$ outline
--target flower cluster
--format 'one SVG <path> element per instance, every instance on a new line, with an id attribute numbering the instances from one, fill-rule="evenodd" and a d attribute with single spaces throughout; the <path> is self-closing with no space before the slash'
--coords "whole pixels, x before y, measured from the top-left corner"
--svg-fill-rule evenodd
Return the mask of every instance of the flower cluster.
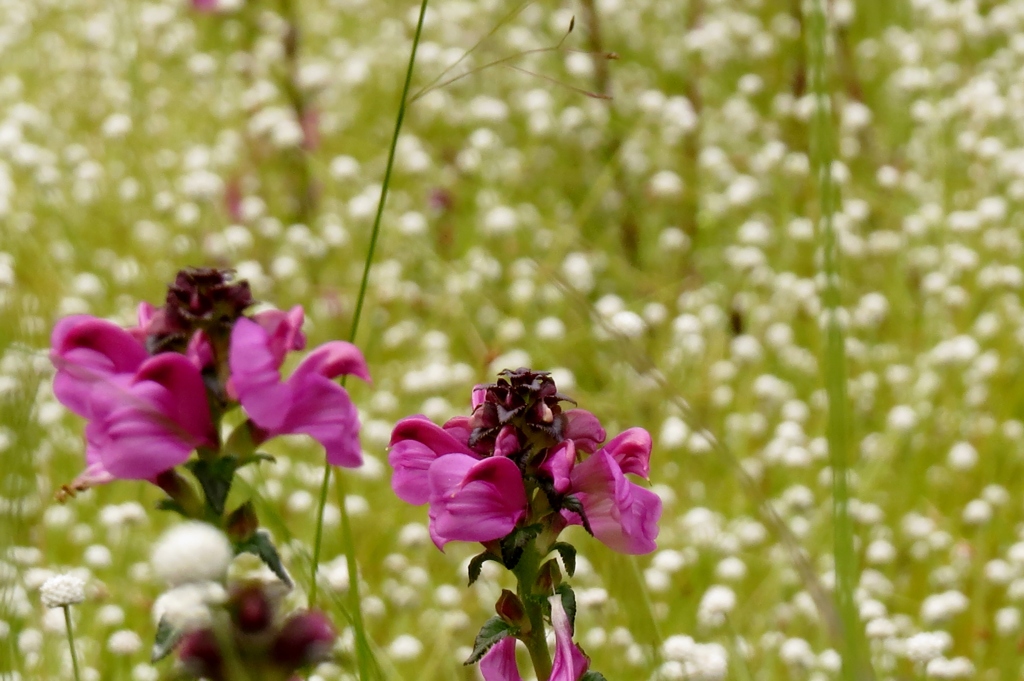
<path id="1" fill-rule="evenodd" d="M 51 358 L 57 370 L 54 385 L 55 396 L 68 408 L 89 421 L 86 431 L 86 471 L 71 485 L 74 490 L 118 479 L 156 480 L 161 473 L 186 463 L 195 450 L 205 459 L 215 458 L 223 447 L 216 424 L 227 410 L 240 404 L 248 417 L 246 428 L 254 446 L 275 435 L 298 433 L 309 434 L 325 446 L 329 463 L 353 468 L 361 463 L 356 410 L 345 390 L 331 379 L 350 374 L 368 380 L 369 375 L 360 351 L 350 343 L 334 340 L 314 349 L 285 381 L 279 372 L 288 353 L 305 348 L 302 307 L 244 315 L 254 303 L 247 282 L 235 282 L 229 272 L 211 269 L 190 269 L 180 272 L 168 291 L 166 304 L 159 308 L 141 303 L 138 326 L 127 330 L 102 319 L 79 314 L 59 320 L 52 334 Z"/>
<path id="2" fill-rule="evenodd" d="M 254 302 L 247 282 L 235 280 L 229 270 L 187 269 L 178 274 L 160 308 L 141 303 L 136 328 L 124 329 L 106 320 L 84 315 L 65 317 L 54 326 L 51 357 L 56 369 L 54 393 L 70 410 L 86 419 L 86 470 L 62 492 L 66 494 L 118 479 L 150 480 L 168 494 L 161 506 L 192 520 L 174 527 L 153 555 L 156 568 L 172 588 L 160 601 L 171 608 L 160 617 L 155 658 L 177 649 L 187 673 L 213 679 L 236 678 L 230 668 L 237 662 L 275 669 L 273 678 L 290 679 L 293 671 L 320 658 L 330 649 L 336 634 L 324 615 L 311 611 L 282 620 L 262 589 L 235 591 L 227 601 L 231 625 L 211 615 L 210 605 L 221 605 L 228 566 L 236 554 L 251 553 L 262 559 L 288 589 L 292 580 L 268 534 L 262 531 L 251 499 L 230 510 L 225 507 L 238 468 L 269 458 L 256 450 L 267 439 L 284 434 L 308 434 L 325 446 L 327 463 L 354 468 L 362 463 L 357 412 L 344 388 L 332 380 L 347 374 L 370 380 L 362 353 L 352 344 L 333 340 L 311 351 L 285 380 L 280 371 L 289 353 L 305 349 L 302 307 L 246 314 Z M 220 426 L 225 414 L 240 406 L 247 418 L 224 438 Z"/>
<path id="3" fill-rule="evenodd" d="M 558 392 L 549 374 L 521 369 L 503 372 L 497 383 L 473 390 L 473 416 L 453 418 L 440 427 L 419 415 L 399 421 L 392 434 L 389 461 L 394 469 L 392 488 L 401 499 L 414 505 L 429 503 L 430 533 L 439 549 L 452 540 L 487 542 L 501 539 L 518 527 L 544 522 L 556 533 L 567 524 L 582 524 L 598 539 L 617 552 L 640 555 L 654 550 L 661 507 L 660 497 L 625 477 L 630 473 L 647 478 L 652 444 L 650 435 L 642 428 L 631 428 L 600 447 L 607 435 L 594 415 L 582 409 L 562 410 L 561 403 L 572 400 Z"/>
<path id="4" fill-rule="evenodd" d="M 283 617 L 280 611 L 280 599 L 262 583 L 241 584 L 233 588 L 224 606 L 226 618 L 215 619 L 209 626 L 186 632 L 175 646 L 179 663 L 189 675 L 217 681 L 238 678 L 237 670 L 260 670 L 263 675 L 259 678 L 292 679 L 292 674 L 302 668 L 329 659 L 337 636 L 334 627 L 324 613 L 314 610 L 300 611 Z"/>
<path id="5" fill-rule="evenodd" d="M 336 639 L 334 627 L 324 614 L 313 609 L 286 613 L 284 603 L 287 587 L 281 582 L 258 579 L 228 580 L 228 569 L 233 557 L 228 537 L 207 523 L 185 522 L 171 528 L 158 541 L 151 555 L 152 568 L 170 587 L 154 604 L 153 611 L 157 632 L 152 654 L 154 662 L 176 652 L 179 667 L 189 676 L 217 681 L 240 678 L 292 679 L 295 671 L 328 658 Z M 203 555 L 204 561 L 195 561 L 195 555 Z"/>
<path id="6" fill-rule="evenodd" d="M 412 504 L 429 504 L 429 533 L 439 549 L 454 540 L 481 542 L 485 550 L 469 563 L 470 584 L 477 579 L 484 561 L 498 561 L 517 576 L 518 592 L 504 591 L 496 604 L 497 615 L 484 624 L 467 664 L 480 660 L 485 681 L 519 681 L 515 658 L 515 640 L 523 641 L 530 653 L 538 678 L 559 681 L 604 678 L 588 669 L 590 660 L 572 640 L 576 597 L 562 577 L 558 562 L 547 555 L 557 551 L 570 577 L 575 570 L 575 548 L 557 538 L 566 525 L 579 524 L 609 547 L 629 555 L 654 551 L 662 505 L 659 496 L 626 478 L 628 473 L 647 478 L 652 445 L 650 435 L 641 428 L 629 429 L 602 446 L 607 436 L 598 419 L 586 410 L 561 408 L 571 399 L 559 392 L 550 374 L 523 369 L 502 371 L 496 383 L 477 387 L 472 394 L 473 415 L 453 418 L 440 427 L 420 415 L 399 421 L 392 434 L 389 461 L 394 469 L 392 486 L 398 497 Z M 550 622 L 556 634 L 553 660 L 546 647 L 545 622 Z"/>

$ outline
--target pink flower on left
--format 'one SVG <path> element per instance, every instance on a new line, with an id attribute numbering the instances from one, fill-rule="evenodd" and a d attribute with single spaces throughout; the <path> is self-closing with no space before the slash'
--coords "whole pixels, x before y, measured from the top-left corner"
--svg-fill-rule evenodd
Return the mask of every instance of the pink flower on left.
<path id="1" fill-rule="evenodd" d="M 240 405 L 248 417 L 254 447 L 279 434 L 308 434 L 325 446 L 328 463 L 355 468 L 362 463 L 357 412 L 345 389 L 331 379 L 350 374 L 369 381 L 369 374 L 362 353 L 352 344 L 333 340 L 311 351 L 286 381 L 281 379 L 281 368 L 290 352 L 304 349 L 303 310 L 299 305 L 288 311 L 269 310 L 246 316 L 244 310 L 254 304 L 246 282 L 235 282 L 228 271 L 189 268 L 180 272 L 168 290 L 167 303 L 158 309 L 147 303 L 139 305 L 138 326 L 126 329 L 94 316 L 76 315 L 59 320 L 52 331 L 50 356 L 55 368 L 54 393 L 58 400 L 86 421 L 86 470 L 70 485 L 72 490 L 121 479 L 155 480 L 162 473 L 186 463 L 197 449 L 209 456 L 222 456 L 218 424 L 224 412 Z"/>
<path id="2" fill-rule="evenodd" d="M 163 471 L 185 462 L 197 447 L 215 445 L 216 438 L 206 401 L 206 392 L 200 370 L 183 355 L 161 354 L 150 358 L 145 348 L 131 333 L 107 321 L 82 314 L 59 320 L 51 337 L 51 358 L 57 369 L 54 384 L 54 395 L 73 412 L 89 420 L 86 430 L 86 470 L 78 480 L 91 485 L 115 479 L 151 479 Z"/>

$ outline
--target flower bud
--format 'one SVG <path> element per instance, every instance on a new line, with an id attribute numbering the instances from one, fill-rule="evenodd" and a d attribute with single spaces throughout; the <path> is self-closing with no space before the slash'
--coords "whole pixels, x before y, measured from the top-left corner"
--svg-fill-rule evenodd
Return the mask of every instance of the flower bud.
<path id="1" fill-rule="evenodd" d="M 247 501 L 230 514 L 227 519 L 226 526 L 226 532 L 229 538 L 237 544 L 244 542 L 251 538 L 255 532 L 259 527 L 259 521 L 253 505 L 251 501 Z"/>
<path id="2" fill-rule="evenodd" d="M 522 628 L 529 628 L 529 620 L 526 614 L 524 605 L 517 595 L 508 589 L 503 589 L 495 605 L 495 612 L 508 624 Z"/>
<path id="3" fill-rule="evenodd" d="M 304 666 L 329 659 L 336 637 L 336 633 L 330 620 L 322 612 L 310 610 L 293 615 L 286 621 L 272 644 L 270 654 L 273 661 L 286 669 L 294 670 Z"/>
<path id="4" fill-rule="evenodd" d="M 216 635 L 212 629 L 203 629 L 188 633 L 183 638 L 178 647 L 178 658 L 187 672 L 196 677 L 205 677 L 215 681 L 220 681 L 224 680 L 223 660 Z"/>
<path id="5" fill-rule="evenodd" d="M 179 507 L 188 517 L 197 518 L 202 515 L 204 505 L 195 489 L 185 478 L 174 469 L 169 469 L 157 475 L 155 482 L 168 496 L 170 500 Z"/>
<path id="6" fill-rule="evenodd" d="M 264 631 L 272 624 L 274 615 L 274 605 L 269 598 L 260 584 L 252 584 L 241 588 L 232 595 L 231 602 L 232 615 L 238 630 L 245 634 L 257 634 Z"/>
<path id="7" fill-rule="evenodd" d="M 561 584 L 562 577 L 560 568 L 555 560 L 549 560 L 540 567 L 535 584 L 535 589 L 537 593 L 548 594 L 553 593 L 555 589 Z"/>

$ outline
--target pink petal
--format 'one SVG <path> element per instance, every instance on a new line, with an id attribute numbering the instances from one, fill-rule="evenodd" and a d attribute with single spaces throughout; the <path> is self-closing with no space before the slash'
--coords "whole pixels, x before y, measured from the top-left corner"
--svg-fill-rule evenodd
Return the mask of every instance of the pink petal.
<path id="1" fill-rule="evenodd" d="M 480 661 L 479 670 L 483 677 L 484 681 L 522 681 L 516 662 L 516 639 L 510 636 L 503 639 L 493 646 L 488 651 Z"/>
<path id="2" fill-rule="evenodd" d="M 552 479 L 555 491 L 562 495 L 570 488 L 570 474 L 576 463 L 576 448 L 573 440 L 565 440 L 550 451 L 545 461 L 541 464 L 540 469 L 548 474 Z"/>
<path id="3" fill-rule="evenodd" d="M 608 442 L 603 448 L 619 465 L 623 473 L 633 473 L 645 479 L 649 478 L 649 463 L 652 447 L 652 440 L 650 434 L 642 428 L 637 428 L 628 429 Z"/>
<path id="4" fill-rule="evenodd" d="M 91 409 L 90 404 L 97 383 L 106 382 L 112 375 L 133 373 L 148 356 L 144 346 L 128 332 L 112 323 L 86 315 L 75 315 L 58 320 L 51 335 L 51 359 L 57 370 L 54 382 L 54 393 L 58 400 L 76 414 L 88 417 Z"/>
<path id="5" fill-rule="evenodd" d="M 189 435 L 198 442 L 212 443 L 216 437 L 209 409 L 205 385 L 201 373 L 185 356 L 171 353 L 164 353 L 151 358 L 141 366 L 135 377 L 135 383 L 152 382 L 164 388 L 167 395 L 164 414 L 169 417 Z"/>
<path id="6" fill-rule="evenodd" d="M 141 344 L 145 345 L 148 336 L 149 328 L 157 309 L 150 303 L 143 301 L 137 306 L 137 326 L 126 330 Z"/>
<path id="7" fill-rule="evenodd" d="M 494 456 L 509 457 L 513 456 L 519 452 L 521 448 L 516 428 L 512 426 L 505 426 L 499 433 L 495 441 Z"/>
<path id="8" fill-rule="evenodd" d="M 527 501 L 520 471 L 512 460 L 500 457 L 495 457 L 479 460 L 472 456 L 461 454 L 450 454 L 439 457 L 432 463 L 428 472 L 430 488 L 430 516 L 439 549 L 450 540 L 484 542 L 505 537 L 526 513 Z"/>
<path id="9" fill-rule="evenodd" d="M 552 662 L 552 670 L 548 681 L 578 681 L 586 672 L 589 666 L 589 660 L 572 640 L 573 632 L 573 627 L 564 608 L 560 595 L 556 594 L 548 599 L 551 606 L 551 619 L 555 637 L 555 651 Z"/>
<path id="10" fill-rule="evenodd" d="M 344 388 L 323 376 L 307 375 L 290 378 L 289 383 L 294 400 L 288 405 L 280 405 L 288 410 L 288 417 L 277 430 L 271 431 L 269 435 L 294 434 L 308 434 L 325 447 L 327 461 L 332 465 L 347 467 L 357 467 L 362 465 L 362 452 L 359 440 L 359 424 L 357 411 Z"/>
<path id="11" fill-rule="evenodd" d="M 329 379 L 345 375 L 353 375 L 367 382 L 371 381 L 368 369 L 361 351 L 354 344 L 343 341 L 331 341 L 321 345 L 308 354 L 296 368 L 293 376 L 309 374 L 317 374 Z"/>
<path id="12" fill-rule="evenodd" d="M 344 374 L 353 374 L 368 380 L 368 372 L 361 353 L 352 344 L 339 341 L 326 343 L 317 348 L 302 361 L 287 382 L 282 383 L 273 340 L 264 328 L 252 320 L 243 317 L 237 321 L 232 332 L 229 360 L 233 390 L 252 421 L 271 436 L 300 433 L 312 436 L 325 447 L 328 461 L 334 465 L 353 467 L 361 465 L 362 455 L 358 437 L 358 415 L 346 391 L 329 379 Z M 282 322 L 294 327 L 302 308 L 293 308 L 290 319 Z"/>
<path id="13" fill-rule="evenodd" d="M 302 307 L 297 305 L 287 312 L 279 310 L 269 310 L 258 313 L 253 316 L 253 320 L 263 328 L 268 337 L 268 346 L 279 368 L 283 362 L 288 352 L 305 349 L 306 340 L 305 335 L 300 331 L 304 321 L 304 312 Z"/>
<path id="14" fill-rule="evenodd" d="M 86 468 L 68 485 L 73 489 L 85 489 L 102 484 L 106 484 L 117 479 L 104 468 L 99 454 L 94 445 L 87 440 L 86 451 L 85 455 L 86 461 Z"/>
<path id="15" fill-rule="evenodd" d="M 399 421 L 393 431 L 390 444 L 391 448 L 388 459 L 393 468 L 392 487 L 398 497 L 410 504 L 419 505 L 429 502 L 429 482 L 427 472 L 431 464 L 439 456 L 452 453 L 460 453 L 475 456 L 465 445 L 454 438 L 446 431 L 431 422 L 423 416 L 414 416 Z"/>
<path id="16" fill-rule="evenodd" d="M 255 322 L 246 318 L 240 318 L 236 322 L 231 335 L 229 355 L 229 364 L 234 392 L 250 417 L 257 425 L 269 431 L 278 431 L 287 418 L 289 406 L 293 400 L 290 387 L 282 383 L 277 361 L 269 347 L 269 339 L 265 330 Z"/>
<path id="17" fill-rule="evenodd" d="M 213 444 L 216 438 L 208 410 L 205 387 L 198 369 L 184 356 L 167 353 L 149 359 L 142 365 L 129 386 L 119 387 L 111 381 L 97 398 L 93 412 L 93 420 L 87 427 L 87 462 L 93 470 L 97 461 L 103 471 L 116 478 L 129 479 L 151 479 L 161 472 L 185 462 L 197 446 Z"/>
<path id="18" fill-rule="evenodd" d="M 564 416 L 566 420 L 562 434 L 563 438 L 574 440 L 578 450 L 588 453 L 594 453 L 606 437 L 606 433 L 596 416 L 590 412 L 582 409 L 573 409 L 565 412 Z"/>
<path id="19" fill-rule="evenodd" d="M 655 550 L 661 507 L 660 498 L 652 492 L 628 481 L 617 464 L 605 450 L 601 450 L 576 466 L 571 473 L 572 492 L 580 499 L 595 537 L 614 550 L 628 554 L 644 554 Z M 579 519 L 573 514 L 562 514 L 569 523 L 579 523 Z"/>
<path id="20" fill-rule="evenodd" d="M 441 427 L 457 440 L 468 448 L 468 441 L 473 429 L 470 423 L 471 417 L 465 416 L 458 416 L 450 419 Z"/>
<path id="21" fill-rule="evenodd" d="M 203 331 L 196 331 L 190 339 L 185 352 L 185 356 L 198 368 L 202 369 L 213 365 L 214 361 L 214 356 L 213 349 L 206 335 Z"/>

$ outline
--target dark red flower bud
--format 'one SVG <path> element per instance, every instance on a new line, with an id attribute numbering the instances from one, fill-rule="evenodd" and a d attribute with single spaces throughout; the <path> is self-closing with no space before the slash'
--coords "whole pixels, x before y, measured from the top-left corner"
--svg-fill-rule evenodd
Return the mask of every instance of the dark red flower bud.
<path id="1" fill-rule="evenodd" d="M 196 677 L 205 677 L 214 681 L 224 681 L 224 667 L 223 660 L 215 633 L 210 628 L 191 632 L 185 635 L 177 649 L 178 658 L 188 673 Z"/>
<path id="2" fill-rule="evenodd" d="M 228 328 L 254 303 L 248 281 L 234 282 L 233 271 L 210 268 L 188 268 L 179 272 L 173 284 L 169 286 L 164 310 L 168 325 L 171 329 L 189 332 L 200 329 L 210 332 Z"/>
<path id="3" fill-rule="evenodd" d="M 274 605 L 270 600 L 260 584 L 251 584 L 243 587 L 234 593 L 231 598 L 232 615 L 238 630 L 246 634 L 257 634 L 262 632 L 272 625 L 274 614 Z"/>
<path id="4" fill-rule="evenodd" d="M 271 645 L 270 657 L 274 662 L 287 670 L 295 670 L 308 665 L 329 659 L 336 637 L 336 632 L 331 622 L 322 612 L 309 610 L 292 615 L 285 623 Z"/>
<path id="5" fill-rule="evenodd" d="M 572 399 L 560 393 L 549 373 L 520 368 L 516 370 L 503 370 L 496 383 L 477 387 L 483 391 L 483 401 L 475 410 L 469 422 L 472 431 L 468 442 L 469 446 L 482 455 L 494 454 L 495 442 L 502 428 L 513 427 L 522 434 L 521 442 L 533 441 L 536 445 L 551 446 L 563 440 L 564 418 L 562 414 L 561 402 L 575 403 Z"/>
<path id="6" fill-rule="evenodd" d="M 503 589 L 495 606 L 496 613 L 508 624 L 522 628 L 529 628 L 529 619 L 526 614 L 524 605 L 517 595 L 508 589 Z"/>

